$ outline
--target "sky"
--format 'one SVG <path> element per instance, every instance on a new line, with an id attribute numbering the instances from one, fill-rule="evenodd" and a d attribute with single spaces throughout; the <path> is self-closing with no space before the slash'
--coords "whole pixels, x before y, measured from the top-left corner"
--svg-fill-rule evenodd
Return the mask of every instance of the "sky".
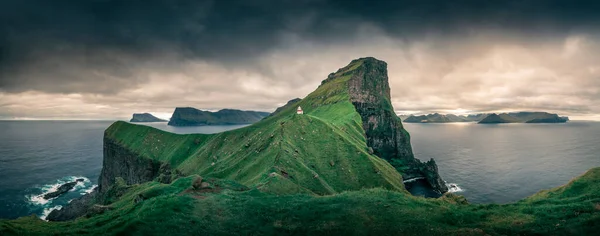
<path id="1" fill-rule="evenodd" d="M 508 111 L 547 111 L 569 116 L 573 119 L 600 120 L 600 1 L 437 1 L 271 0 L 244 1 L 232 0 L 221 1 L 89 0 L 85 1 L 5 0 L 0 2 L 0 119 L 126 119 L 136 112 L 150 112 L 167 119 L 175 107 L 188 106 L 206 110 L 227 108 L 270 111 L 296 97 L 302 98 L 315 89 L 328 75 L 357 58 L 371 56 L 387 62 L 393 106 L 398 114 L 503 112 Z"/>

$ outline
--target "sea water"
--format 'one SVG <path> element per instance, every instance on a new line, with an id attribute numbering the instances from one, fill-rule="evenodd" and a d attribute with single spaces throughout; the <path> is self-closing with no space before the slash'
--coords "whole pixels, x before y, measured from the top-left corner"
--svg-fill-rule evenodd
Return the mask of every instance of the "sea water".
<path id="1" fill-rule="evenodd" d="M 103 150 L 103 132 L 114 121 L 0 121 L 0 218 L 14 218 L 34 214 L 43 219 L 54 209 L 58 209 L 77 197 L 90 192 L 96 187 L 102 166 Z M 242 127 L 246 125 L 218 126 L 177 127 L 167 126 L 166 122 L 144 124 L 176 133 L 215 133 Z M 79 178 L 83 178 L 84 182 L 79 182 L 73 189 L 65 194 L 53 199 L 45 200 L 42 195 L 56 190 L 60 185 L 74 181 Z"/>
<path id="2" fill-rule="evenodd" d="M 456 186 L 451 191 L 464 195 L 471 203 L 504 203 L 517 201 L 540 190 L 560 186 L 589 169 L 600 165 L 600 123 L 571 121 L 565 124 L 516 124 L 482 125 L 471 123 L 437 124 L 403 124 L 410 133 L 415 156 L 424 161 L 435 158 L 442 176 L 448 184 Z M 113 121 L 0 121 L 0 218 L 14 218 L 34 214 L 43 219 L 52 210 L 66 205 L 71 200 L 91 191 L 96 185 L 102 166 L 102 139 L 104 131 Z M 244 126 L 214 126 L 172 127 L 163 122 L 144 124 L 175 133 L 216 133 Z M 78 178 L 85 179 L 71 191 L 54 199 L 44 200 L 42 195 L 54 190 L 64 183 L 72 181 Z M 412 190 L 419 192 L 419 185 Z"/>

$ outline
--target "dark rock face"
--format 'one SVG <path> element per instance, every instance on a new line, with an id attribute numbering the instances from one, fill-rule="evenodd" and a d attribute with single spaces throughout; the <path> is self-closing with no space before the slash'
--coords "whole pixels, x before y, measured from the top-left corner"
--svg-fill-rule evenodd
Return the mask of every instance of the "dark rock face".
<path id="1" fill-rule="evenodd" d="M 73 189 L 78 182 L 82 182 L 85 180 L 83 179 L 76 179 L 76 181 L 66 183 L 58 187 L 57 191 L 48 193 L 43 196 L 43 198 L 47 200 L 50 199 L 55 198 Z"/>
<path id="2" fill-rule="evenodd" d="M 46 219 L 50 221 L 64 221 L 73 220 L 81 216 L 88 214 L 90 211 L 90 209 L 93 205 L 98 192 L 96 187 L 92 192 L 81 197 L 73 200 L 66 206 L 58 210 L 54 210 L 48 215 Z"/>
<path id="3" fill-rule="evenodd" d="M 426 162 L 421 165 L 421 173 L 423 173 L 424 174 L 427 181 L 432 187 L 433 189 L 437 190 L 442 193 L 449 191 L 445 183 L 441 178 L 439 174 L 437 164 L 436 164 L 434 159 L 430 159 L 430 160 Z"/>
<path id="4" fill-rule="evenodd" d="M 173 178 L 182 175 L 177 171 L 172 169 L 168 163 L 163 163 L 143 157 L 133 152 L 110 139 L 105 137 L 103 150 L 104 154 L 103 162 L 103 166 L 99 180 L 99 192 L 102 193 L 106 191 L 115 181 L 117 177 L 121 177 L 127 185 L 143 183 L 156 179 L 160 182 L 166 183 L 170 183 Z"/>
<path id="5" fill-rule="evenodd" d="M 172 126 L 191 126 L 214 125 L 228 125 L 249 124 L 257 122 L 270 114 L 269 112 L 246 111 L 230 109 L 223 109 L 216 112 L 204 111 L 189 107 L 177 107 L 175 110 L 168 124 Z"/>
<path id="6" fill-rule="evenodd" d="M 72 220 L 81 216 L 99 213 L 110 209 L 95 204 L 103 202 L 102 198 L 119 177 L 127 185 L 138 184 L 150 181 L 156 180 L 163 183 L 169 183 L 173 180 L 183 175 L 177 170 L 172 169 L 168 163 L 164 163 L 146 158 L 130 151 L 116 142 L 106 137 L 105 134 L 103 151 L 104 153 L 103 166 L 99 180 L 99 186 L 92 192 L 72 201 L 71 203 L 59 210 L 55 210 L 50 213 L 47 219 L 51 221 L 59 221 Z"/>
<path id="7" fill-rule="evenodd" d="M 348 82 L 348 89 L 351 101 L 360 115 L 363 123 L 362 125 L 367 139 L 367 145 L 372 148 L 375 155 L 386 160 L 402 173 L 404 179 L 420 177 L 425 177 L 434 189 L 441 193 L 447 192 L 447 188 L 437 171 L 437 166 L 433 160 L 426 163 L 422 163 L 417 159 L 414 158 L 410 141 L 410 136 L 407 131 L 403 128 L 401 121 L 396 115 L 390 101 L 390 90 L 387 73 L 387 63 L 378 60 L 374 58 L 362 58 L 362 64 L 357 68 L 346 73 L 352 73 L 352 76 Z M 342 68 L 338 73 L 342 71 L 347 68 Z"/>
<path id="8" fill-rule="evenodd" d="M 130 121 L 131 122 L 166 122 L 167 120 L 160 119 L 156 117 L 149 113 L 135 113 Z"/>

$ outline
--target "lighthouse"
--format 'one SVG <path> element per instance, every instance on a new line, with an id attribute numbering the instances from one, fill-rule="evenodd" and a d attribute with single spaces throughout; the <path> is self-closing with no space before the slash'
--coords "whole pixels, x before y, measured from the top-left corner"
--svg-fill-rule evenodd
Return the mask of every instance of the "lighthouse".
<path id="1" fill-rule="evenodd" d="M 303 114 L 303 111 L 301 107 L 299 106 L 297 109 L 297 114 Z"/>

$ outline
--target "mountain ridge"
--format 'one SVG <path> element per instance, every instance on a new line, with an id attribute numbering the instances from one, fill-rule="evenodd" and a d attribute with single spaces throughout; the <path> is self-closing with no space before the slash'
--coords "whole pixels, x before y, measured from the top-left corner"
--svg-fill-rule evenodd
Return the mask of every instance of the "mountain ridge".
<path id="1" fill-rule="evenodd" d="M 214 125 L 229 125 L 250 124 L 256 122 L 271 114 L 267 112 L 247 111 L 232 109 L 222 109 L 215 112 L 205 111 L 190 107 L 176 107 L 168 124 L 168 125 L 175 126 L 191 126 Z"/>

